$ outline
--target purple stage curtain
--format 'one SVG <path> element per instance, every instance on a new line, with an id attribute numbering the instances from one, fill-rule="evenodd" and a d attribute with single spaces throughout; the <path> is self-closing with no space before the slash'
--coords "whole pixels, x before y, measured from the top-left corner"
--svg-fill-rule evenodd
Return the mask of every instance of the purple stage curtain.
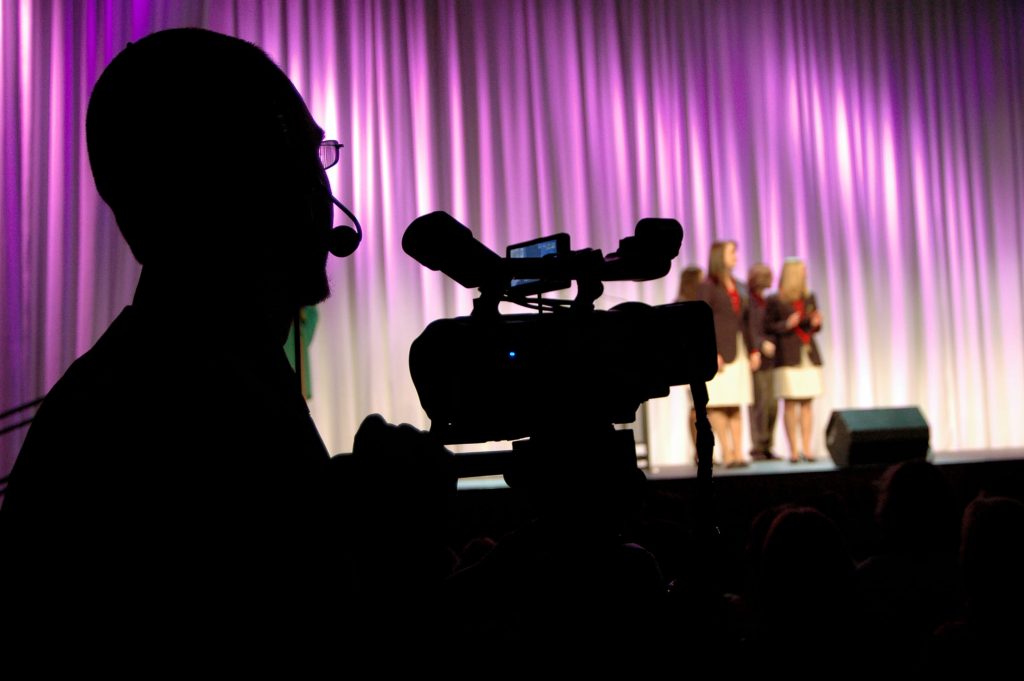
<path id="1" fill-rule="evenodd" d="M 355 256 L 329 265 L 335 293 L 323 306 L 312 346 L 313 414 L 331 451 L 349 451 L 357 424 L 367 412 L 427 426 L 408 373 L 408 345 L 431 319 L 469 312 L 472 294 L 408 258 L 399 247 L 403 230 L 416 215 L 443 208 L 468 225 L 493 250 L 547 233 L 570 232 L 574 246 L 613 250 L 641 216 L 675 216 L 687 232 L 672 274 L 654 283 L 610 285 L 599 303 L 672 301 L 683 266 L 705 263 L 714 239 L 738 240 L 741 278 L 753 262 L 764 261 L 778 274 L 785 256 L 803 256 L 826 322 L 821 339 L 827 394 L 816 402 L 819 434 L 832 408 L 919 404 L 929 421 L 935 450 L 1024 445 L 1024 279 L 1021 274 L 1024 200 L 1024 8 L 1017 2 L 806 2 L 368 1 L 0 1 L 0 201 L 0 411 L 44 393 L 130 301 L 139 270 L 93 186 L 85 149 L 84 116 L 90 90 L 101 70 L 126 42 L 158 29 L 193 24 L 236 35 L 260 44 L 289 73 L 328 135 L 345 142 L 341 164 L 329 173 L 337 195 L 360 215 L 367 234 Z M 689 459 L 685 399 L 677 392 L 647 409 L 647 439 L 656 463 Z M 160 129 L 138 141 L 138 173 L 161 161 Z M 10 470 L 24 431 L 0 441 L 0 475 Z"/>

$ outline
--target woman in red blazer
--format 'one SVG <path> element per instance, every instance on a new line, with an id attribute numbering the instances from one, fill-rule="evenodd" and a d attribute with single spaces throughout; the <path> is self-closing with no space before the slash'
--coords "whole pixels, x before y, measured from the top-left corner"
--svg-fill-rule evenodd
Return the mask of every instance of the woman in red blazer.
<path id="1" fill-rule="evenodd" d="M 713 243 L 710 255 L 707 279 L 698 286 L 698 298 L 708 303 L 712 309 L 717 343 L 719 372 L 707 385 L 709 397 L 708 417 L 722 453 L 722 459 L 727 467 L 745 466 L 748 462 L 743 456 L 740 407 L 752 404 L 752 384 L 751 371 L 760 367 L 760 354 L 750 336 L 747 302 L 740 293 L 739 284 L 733 277 L 732 271 L 736 263 L 736 244 L 733 240 Z"/>
<path id="2" fill-rule="evenodd" d="M 765 328 L 776 337 L 776 346 L 774 378 L 776 394 L 784 400 L 784 423 L 790 447 L 790 462 L 799 462 L 802 451 L 805 461 L 815 460 L 811 445 L 813 420 L 812 399 L 822 394 L 822 359 L 813 336 L 822 329 L 822 316 L 807 286 L 805 264 L 797 258 L 788 258 L 784 264 L 780 278 L 778 294 L 767 299 Z"/>

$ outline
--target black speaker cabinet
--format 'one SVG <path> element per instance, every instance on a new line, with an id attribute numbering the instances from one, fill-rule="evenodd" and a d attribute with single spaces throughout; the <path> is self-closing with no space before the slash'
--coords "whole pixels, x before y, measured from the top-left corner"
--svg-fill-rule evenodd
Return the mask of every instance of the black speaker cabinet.
<path id="1" fill-rule="evenodd" d="M 840 467 L 868 464 L 889 464 L 917 458 L 926 458 L 929 448 L 929 427 L 919 409 L 914 406 L 901 408 L 855 409 L 837 410 L 832 413 L 826 431 L 827 447 L 835 464 Z"/>

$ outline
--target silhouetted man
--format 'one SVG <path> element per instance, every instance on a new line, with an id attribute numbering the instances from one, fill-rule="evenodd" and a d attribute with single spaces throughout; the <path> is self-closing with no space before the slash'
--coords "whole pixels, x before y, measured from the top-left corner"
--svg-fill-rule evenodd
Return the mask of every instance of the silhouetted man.
<path id="1" fill-rule="evenodd" d="M 119 649 L 148 644 L 185 650 L 337 632 L 334 626 L 353 596 L 351 536 L 336 523 L 346 499 L 281 347 L 296 309 L 322 301 L 330 294 L 325 269 L 333 213 L 330 190 L 318 153 L 324 135 L 288 78 L 259 48 L 240 40 L 196 28 L 158 32 L 129 45 L 102 73 L 90 100 L 86 126 L 90 160 L 98 189 L 143 268 L 135 297 L 91 350 L 75 362 L 42 404 L 12 474 L 0 518 L 0 553 L 13 602 L 4 619 L 29 640 L 86 641 Z M 375 441 L 389 429 L 379 418 L 364 425 L 363 440 Z M 417 433 L 403 432 L 404 442 L 414 447 Z"/>

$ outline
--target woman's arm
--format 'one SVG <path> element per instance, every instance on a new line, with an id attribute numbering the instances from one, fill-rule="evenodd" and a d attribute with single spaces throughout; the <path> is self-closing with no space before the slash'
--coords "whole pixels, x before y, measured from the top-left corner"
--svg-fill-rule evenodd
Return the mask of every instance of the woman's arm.
<path id="1" fill-rule="evenodd" d="M 753 311 L 751 303 L 748 300 L 741 310 L 741 320 L 740 318 L 741 331 L 750 359 L 751 370 L 756 371 L 760 368 L 761 360 L 761 341 L 763 337 L 763 332 L 756 333 L 752 326 L 752 318 L 755 319 L 760 316 Z"/>
<path id="2" fill-rule="evenodd" d="M 816 300 L 813 294 L 810 294 L 807 299 L 806 308 L 809 312 L 806 318 L 806 330 L 812 333 L 816 333 L 822 330 L 822 315 L 816 304 Z"/>
<path id="3" fill-rule="evenodd" d="M 787 314 L 787 308 L 790 307 L 774 296 L 768 300 L 767 306 L 765 327 L 772 335 L 779 336 L 790 332 L 794 325 L 790 324 L 795 313 Z"/>

